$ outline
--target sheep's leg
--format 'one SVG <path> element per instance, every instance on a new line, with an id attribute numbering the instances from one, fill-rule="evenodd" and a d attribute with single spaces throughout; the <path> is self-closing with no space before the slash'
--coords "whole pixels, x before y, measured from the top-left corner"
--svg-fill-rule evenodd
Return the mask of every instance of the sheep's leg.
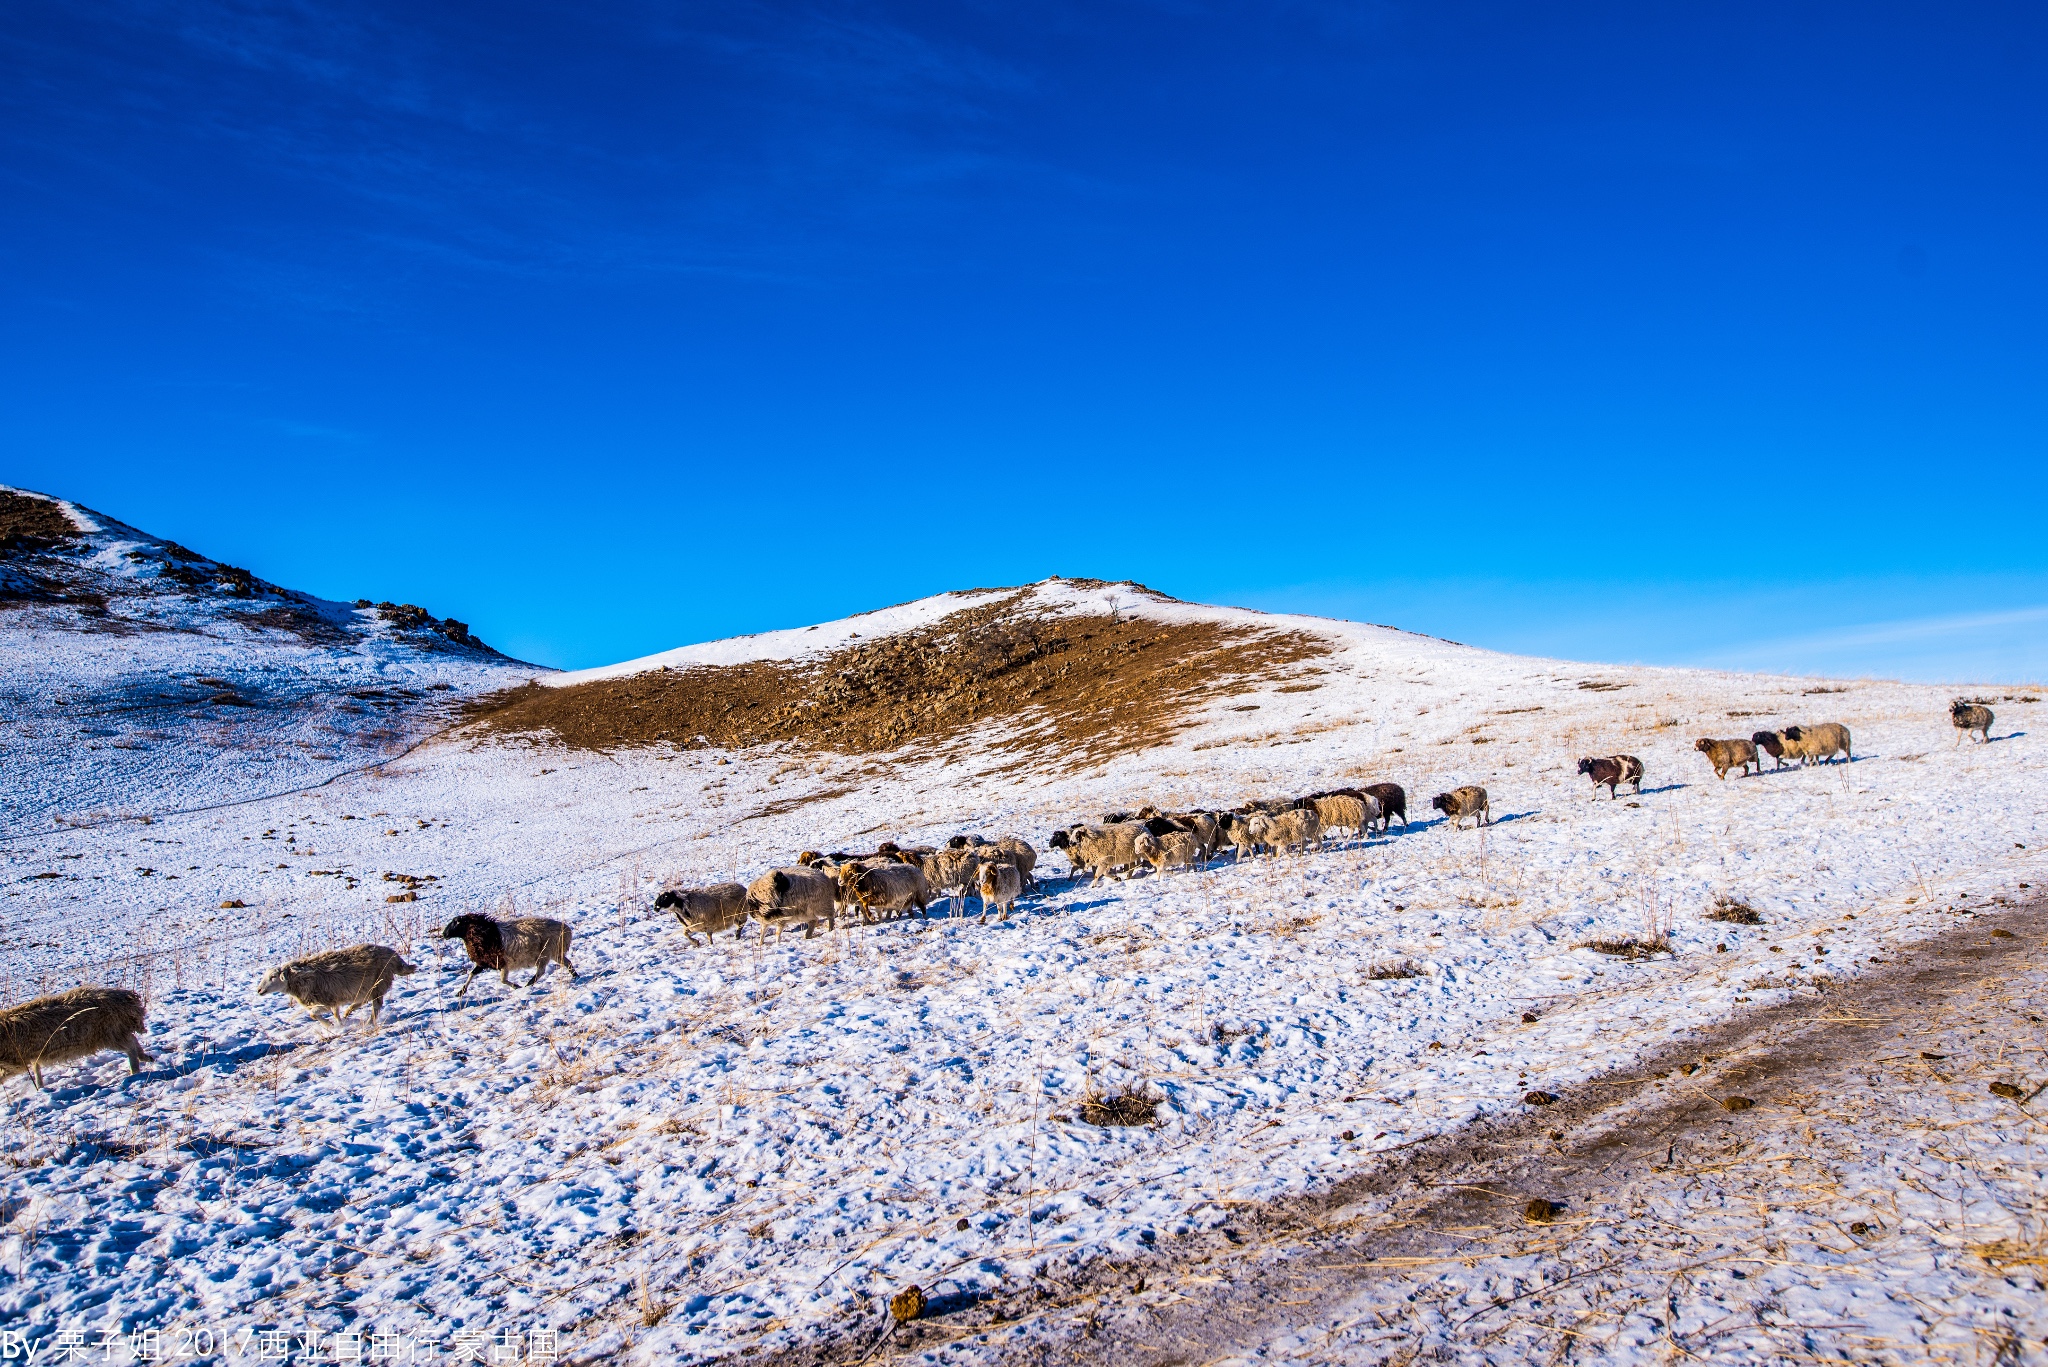
<path id="1" fill-rule="evenodd" d="M 482 970 L 482 965 L 474 965 L 457 994 L 459 999 L 465 995 L 477 974 Z"/>
<path id="2" fill-rule="evenodd" d="M 536 968 L 534 974 L 526 985 L 529 990 L 538 983 L 548 964 L 548 961 L 543 960 L 541 964 Z"/>
<path id="3" fill-rule="evenodd" d="M 374 1032 L 378 1024 L 382 1006 L 385 999 L 380 995 L 372 1000 L 372 1013 L 369 1023 L 369 1030 Z"/>
<path id="4" fill-rule="evenodd" d="M 139 1074 L 142 1061 L 153 1061 L 153 1057 L 144 1051 L 135 1036 L 131 1033 L 126 1038 L 122 1047 L 128 1058 L 132 1075 Z"/>

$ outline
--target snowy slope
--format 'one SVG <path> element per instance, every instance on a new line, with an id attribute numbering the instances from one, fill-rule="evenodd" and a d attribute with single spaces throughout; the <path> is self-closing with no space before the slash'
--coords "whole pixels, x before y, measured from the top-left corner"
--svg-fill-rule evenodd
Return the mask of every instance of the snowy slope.
<path id="1" fill-rule="evenodd" d="M 452 699 L 523 681 L 543 672 L 496 654 L 455 621 L 439 620 L 410 605 L 331 602 L 288 590 L 69 502 L 0 485 L 0 512 L 54 510 L 68 530 L 0 546 L 0 748 L 10 779 L 0 790 L 0 840 L 117 815 L 195 807 L 305 787 L 394 754 L 445 724 Z"/>
<path id="2" fill-rule="evenodd" d="M 458 729 L 388 763 L 288 797 L 7 841 L 5 999 L 95 980 L 149 991 L 158 1064 L 131 1082 L 117 1056 L 56 1070 L 48 1097 L 12 1081 L 0 1099 L 24 1144 L 2 1187 L 0 1329 L 207 1326 L 233 1335 L 281 1326 L 401 1334 L 446 1351 L 460 1333 L 547 1330 L 574 1356 L 693 1361 L 874 1326 L 890 1292 L 915 1281 L 945 1308 L 1024 1281 L 1042 1266 L 1157 1245 L 1251 1201 L 1309 1188 L 1541 1086 L 1561 1088 L 1750 1003 L 1816 993 L 1887 949 L 2042 878 L 2044 755 L 2021 692 L 2000 689 L 1995 745 L 1955 747 L 1941 691 L 1915 687 L 1579 665 L 1493 654 L 1377 627 L 1174 603 L 1129 587 L 1050 581 L 1031 592 L 1045 610 L 1121 612 L 1312 632 L 1328 643 L 1318 669 L 1216 701 L 1157 747 L 1099 764 L 1025 767 L 968 739 L 944 754 L 844 757 L 800 749 L 563 751 L 540 739 Z M 746 877 L 812 849 L 1018 830 L 1042 848 L 1052 825 L 1141 802 L 1213 806 L 1382 778 L 1408 787 L 1412 825 L 1312 854 L 1086 887 L 1058 878 L 1011 923 L 902 921 L 828 935 L 691 948 L 649 902 L 660 883 Z M 259 964 L 366 937 L 402 947 L 423 971 L 400 983 L 382 1029 L 339 1036 L 247 988 Z M 578 977 L 508 991 L 489 977 L 456 1002 L 465 964 L 432 931 L 452 913 L 541 909 L 575 923 Z M 1832 719 L 1854 728 L 1856 762 L 1716 782 L 1692 739 Z M 967 601 L 957 594 L 838 623 L 619 666 L 788 659 L 938 620 Z M 1591 801 L 1576 757 L 1627 750 L 1648 762 L 1643 795 Z M 1128 1087 L 1161 1099 L 1155 1127 L 1099 1128 L 1077 1120 L 1084 1095 Z M 1481 834 L 1429 820 L 1428 795 L 1464 781 L 1488 786 L 1498 823 Z M 1673 952 L 1635 963 L 1575 947 L 1584 939 L 1669 931 Z M 1720 897 L 1747 901 L 1767 918 L 1756 928 L 1703 920 Z"/>

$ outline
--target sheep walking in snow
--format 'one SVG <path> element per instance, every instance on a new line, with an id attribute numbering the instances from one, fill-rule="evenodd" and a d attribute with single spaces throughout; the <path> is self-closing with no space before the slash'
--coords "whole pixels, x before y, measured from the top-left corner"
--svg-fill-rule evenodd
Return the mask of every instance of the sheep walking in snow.
<path id="1" fill-rule="evenodd" d="M 1259 814 L 1250 818 L 1247 824 L 1252 838 L 1277 853 L 1321 844 L 1322 829 L 1320 819 L 1313 809 L 1295 808 L 1271 815 Z"/>
<path id="2" fill-rule="evenodd" d="M 1798 762 L 1802 757 L 1802 750 L 1797 740 L 1788 740 L 1784 734 L 1774 731 L 1760 730 L 1752 734 L 1752 742 L 1761 753 L 1767 753 L 1774 758 L 1774 769 L 1783 769 L 1788 758 Z"/>
<path id="3" fill-rule="evenodd" d="M 1381 810 L 1380 827 L 1382 835 L 1390 829 L 1392 819 L 1397 816 L 1401 819 L 1405 828 L 1409 822 L 1406 813 L 1406 792 L 1401 785 L 1389 782 L 1364 785 L 1360 791 L 1377 799 Z"/>
<path id="4" fill-rule="evenodd" d="M 1228 846 L 1233 849 L 1234 862 L 1240 862 L 1248 855 L 1256 856 L 1262 850 L 1263 813 L 1230 812 L 1222 815 L 1219 824 L 1219 847 Z M 1254 819 L 1261 819 L 1261 825 L 1254 826 Z"/>
<path id="5" fill-rule="evenodd" d="M 141 1063 L 154 1060 L 141 1046 L 135 1036 L 147 1029 L 143 1002 L 135 992 L 116 988 L 80 987 L 0 1011 L 0 1079 L 25 1070 L 39 1090 L 44 1089 L 43 1067 L 87 1058 L 104 1050 L 119 1050 L 127 1055 L 132 1075 L 140 1072 Z"/>
<path id="6" fill-rule="evenodd" d="M 1783 735 L 1788 743 L 1797 745 L 1803 763 L 1817 763 L 1830 760 L 1839 753 L 1845 760 L 1852 760 L 1850 731 L 1846 726 L 1832 722 L 1805 726 L 1786 727 Z"/>
<path id="7" fill-rule="evenodd" d="M 806 939 L 814 938 L 817 922 L 824 921 L 829 931 L 836 928 L 836 915 L 839 902 L 839 882 L 819 869 L 798 865 L 773 870 L 757 877 L 747 886 L 745 900 L 746 914 L 762 919 L 764 931 L 770 924 L 776 928 L 778 944 L 784 929 L 802 924 Z"/>
<path id="8" fill-rule="evenodd" d="M 1365 836 L 1380 819 L 1380 803 L 1370 795 L 1358 790 L 1343 790 L 1313 795 L 1302 800 L 1302 805 L 1315 811 L 1324 830 L 1340 827 L 1348 828 L 1357 836 Z"/>
<path id="9" fill-rule="evenodd" d="M 912 864 L 876 862 L 871 864 L 842 866 L 839 875 L 838 899 L 842 904 L 859 906 L 866 918 L 872 920 L 878 911 L 893 919 L 915 909 L 921 917 L 928 917 L 928 906 L 932 898 L 929 880 L 921 868 Z M 807 927 L 807 937 L 813 932 Z"/>
<path id="10" fill-rule="evenodd" d="M 260 975 L 255 988 L 256 995 L 284 993 L 317 1021 L 325 1011 L 338 1034 L 349 1015 L 366 1002 L 373 1008 L 368 1027 L 374 1032 L 385 998 L 396 977 L 413 974 L 417 967 L 407 962 L 397 950 L 371 943 L 323 952 L 269 968 Z"/>
<path id="11" fill-rule="evenodd" d="M 1169 867 L 1195 867 L 1199 862 L 1199 844 L 1193 832 L 1178 830 L 1169 830 L 1160 835 L 1147 831 L 1134 840 L 1134 851 L 1139 859 L 1161 874 Z"/>
<path id="12" fill-rule="evenodd" d="M 1760 773 L 1760 766 L 1756 743 L 1751 740 L 1702 738 L 1696 741 L 1695 749 L 1706 755 L 1714 768 L 1718 779 L 1724 780 L 1727 771 L 1732 768 L 1740 768 L 1746 776 L 1753 766 Z"/>
<path id="13" fill-rule="evenodd" d="M 925 880 L 927 899 L 947 898 L 962 904 L 975 891 L 980 870 L 986 864 L 998 858 L 998 847 L 984 843 L 954 846 L 925 855 L 917 865 Z M 847 887 L 842 873 L 842 887 Z"/>
<path id="14" fill-rule="evenodd" d="M 719 931 L 731 929 L 735 940 L 740 934 L 748 917 L 746 906 L 746 887 L 737 883 L 724 883 L 696 889 L 671 889 L 660 894 L 654 904 L 657 909 L 672 909 L 685 934 L 686 940 L 694 944 L 694 935 L 703 934 L 707 946 Z"/>
<path id="15" fill-rule="evenodd" d="M 526 986 L 533 987 L 551 963 L 559 963 L 574 980 L 578 975 L 567 957 L 573 935 L 570 927 L 564 922 L 548 918 L 518 918 L 502 922 L 485 915 L 471 913 L 456 917 L 443 928 L 442 939 L 461 939 L 473 966 L 457 995 L 465 995 L 476 975 L 486 970 L 499 971 L 502 984 L 511 986 L 509 973 L 530 968 L 535 971 Z"/>
<path id="16" fill-rule="evenodd" d="M 1615 799 L 1617 786 L 1622 783 L 1632 783 L 1634 792 L 1639 795 L 1645 771 L 1642 761 L 1633 755 L 1617 755 L 1606 757 L 1582 758 L 1578 764 L 1578 773 L 1591 776 L 1595 798 L 1599 786 L 1609 786 L 1611 800 Z"/>
<path id="17" fill-rule="evenodd" d="M 1020 836 L 1009 834 L 998 838 L 994 846 L 1018 869 L 1026 892 L 1035 888 L 1034 870 L 1038 853 L 1031 844 Z"/>
<path id="18" fill-rule="evenodd" d="M 1064 850 L 1076 873 L 1092 872 L 1096 884 L 1110 874 L 1132 868 L 1140 862 L 1135 849 L 1137 836 L 1147 833 L 1146 825 L 1135 820 L 1098 825 L 1080 825 L 1054 832 L 1049 843 L 1051 848 Z"/>
<path id="19" fill-rule="evenodd" d="M 1994 713 L 1987 707 L 1957 698 L 1950 704 L 1950 717 L 1952 725 L 1956 728 L 1958 745 L 1973 731 L 1977 733 L 1980 743 L 1988 743 L 1988 731 L 1994 720 Z"/>
<path id="20" fill-rule="evenodd" d="M 1007 921 L 1014 903 L 1022 896 L 1024 889 L 1024 874 L 1014 863 L 999 861 L 985 864 L 979 869 L 978 888 L 983 910 L 977 924 L 985 922 L 992 903 L 999 911 L 999 921 Z"/>
<path id="21" fill-rule="evenodd" d="M 1486 789 L 1475 785 L 1464 785 L 1450 792 L 1436 795 L 1432 800 L 1432 808 L 1442 812 L 1453 821 L 1454 829 L 1459 829 L 1467 816 L 1475 819 L 1475 827 L 1490 824 L 1490 806 Z"/>

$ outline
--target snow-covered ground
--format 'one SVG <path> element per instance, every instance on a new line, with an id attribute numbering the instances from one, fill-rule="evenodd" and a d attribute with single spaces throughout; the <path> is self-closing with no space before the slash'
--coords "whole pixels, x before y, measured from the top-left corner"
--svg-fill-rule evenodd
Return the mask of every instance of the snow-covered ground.
<path id="1" fill-rule="evenodd" d="M 5 843 L 5 1000 L 90 980 L 146 989 L 158 1064 L 131 1082 L 118 1055 L 52 1071 L 48 1096 L 14 1079 L 0 1098 L 16 1141 L 0 1194 L 0 1328 L 46 1342 L 59 1330 L 212 1329 L 256 1354 L 263 1330 L 396 1335 L 440 1355 L 485 1334 L 549 1332 L 564 1356 L 696 1360 L 874 1321 L 889 1293 L 915 1282 L 943 1308 L 1063 1263 L 1139 1249 L 1225 1219 L 1235 1205 L 1314 1188 L 1420 1138 L 1625 1062 L 1688 1029 L 1825 983 L 2048 875 L 2044 753 L 2019 690 L 1998 689 L 1996 743 L 1957 747 L 1938 689 L 1601 666 L 1502 656 L 1380 628 L 1161 602 L 1129 588 L 1054 582 L 1035 590 L 1044 605 L 1312 631 L 1331 643 L 1320 665 L 1224 700 L 1161 746 L 1074 771 L 1051 759 L 1029 773 L 969 740 L 943 755 L 845 758 L 792 749 L 584 752 L 459 731 L 320 787 L 262 800 L 268 770 L 223 752 L 206 803 L 135 804 L 99 826 L 22 828 Z M 1315 853 L 1087 887 L 1057 879 L 1008 924 L 936 919 L 694 949 L 649 903 L 661 881 L 742 878 L 812 849 L 1018 830 L 1042 848 L 1053 825 L 1140 803 L 1215 806 L 1384 778 L 1409 789 L 1412 826 Z M 424 971 L 401 981 L 380 1031 L 333 1033 L 248 988 L 259 964 L 362 938 L 400 946 Z M 572 920 L 578 976 L 509 992 L 490 977 L 455 1001 L 465 964 L 433 931 L 457 911 L 513 908 Z M 1856 762 L 1717 781 L 1692 740 L 1823 719 L 1854 729 Z M 49 783 L 78 759 L 75 738 L 39 733 L 13 743 L 5 784 Z M 706 659 L 776 658 L 889 628 L 858 620 L 712 650 Z M 1161 1099 L 1154 1127 L 1096 1128 L 1077 1119 L 1083 1095 L 1133 1088 Z M 1593 801 L 1575 760 L 1623 750 L 1647 761 L 1643 795 Z M 1479 833 L 1429 819 L 1428 795 L 1466 781 L 1488 787 L 1497 824 Z M 1669 933 L 1672 953 L 1633 963 L 1575 946 L 1592 937 Z M 1763 912 L 1756 927 L 1704 920 L 1719 897 Z M 890 611 L 920 625 L 965 602 L 951 596 Z"/>

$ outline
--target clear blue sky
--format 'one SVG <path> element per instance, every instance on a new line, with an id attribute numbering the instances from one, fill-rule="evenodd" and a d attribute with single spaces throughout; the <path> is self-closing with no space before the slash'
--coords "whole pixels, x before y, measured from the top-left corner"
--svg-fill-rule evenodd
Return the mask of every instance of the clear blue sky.
<path id="1" fill-rule="evenodd" d="M 2037 6 L 1506 4 L 627 4 L 19 3 L 0 16 L 0 479 L 64 494 L 282 582 L 325 594 L 415 600 L 531 660 L 575 666 L 970 586 L 1064 574 L 1138 579 L 1185 598 L 1335 612 L 1506 648 L 1614 658 L 1943 675 L 2048 673 L 2048 390 L 2048 20 Z"/>

